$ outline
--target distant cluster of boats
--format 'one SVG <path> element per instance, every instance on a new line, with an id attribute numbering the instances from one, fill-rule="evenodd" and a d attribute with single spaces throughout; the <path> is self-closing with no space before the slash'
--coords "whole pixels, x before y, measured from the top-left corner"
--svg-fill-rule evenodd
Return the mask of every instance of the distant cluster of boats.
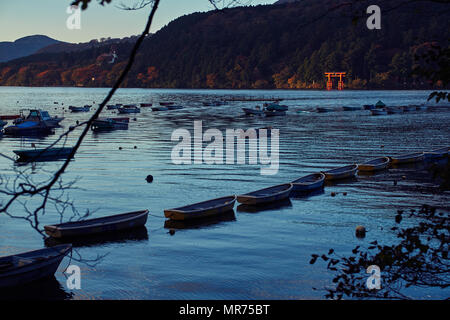
<path id="1" fill-rule="evenodd" d="M 325 113 L 339 111 L 348 111 L 369 110 L 372 115 L 379 115 L 398 114 L 408 112 L 428 110 L 430 107 L 424 104 L 420 105 L 389 106 L 386 106 L 382 101 L 378 101 L 376 104 L 359 106 L 343 106 L 338 108 L 326 107 L 315 107 L 314 109 L 306 110 L 296 110 L 300 112 L 307 111 L 314 111 L 318 113 Z M 257 106 L 253 108 L 243 107 L 244 114 L 248 116 L 264 116 L 268 117 L 275 116 L 285 116 L 289 106 L 279 104 L 279 101 L 275 101 L 271 103 L 264 103 L 263 106 Z"/>

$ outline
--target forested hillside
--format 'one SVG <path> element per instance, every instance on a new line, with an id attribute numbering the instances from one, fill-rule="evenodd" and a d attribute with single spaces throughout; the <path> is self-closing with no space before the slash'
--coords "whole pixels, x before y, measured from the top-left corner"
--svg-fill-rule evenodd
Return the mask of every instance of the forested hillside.
<path id="1" fill-rule="evenodd" d="M 425 52 L 435 44 L 447 48 L 450 32 L 448 28 L 448 5 L 424 1 L 411 3 L 394 9 L 400 2 L 396 0 L 378 1 L 378 5 L 382 8 L 382 30 L 368 30 L 366 26 L 367 15 L 364 10 L 370 2 L 357 1 L 361 6 L 339 5 L 340 1 L 305 0 L 294 3 L 228 9 L 218 12 L 196 13 L 180 17 L 146 40 L 124 85 L 128 87 L 211 88 L 321 88 L 325 86 L 324 71 L 347 71 L 346 86 L 352 88 L 419 88 L 440 87 L 441 83 L 432 84 L 411 74 L 415 55 Z M 0 64 L 0 85 L 43 86 L 111 86 L 124 66 L 131 47 L 130 43 L 121 43 L 112 48 L 105 46 L 73 53 L 43 53 Z M 111 59 L 111 51 L 117 52 L 118 59 Z"/>

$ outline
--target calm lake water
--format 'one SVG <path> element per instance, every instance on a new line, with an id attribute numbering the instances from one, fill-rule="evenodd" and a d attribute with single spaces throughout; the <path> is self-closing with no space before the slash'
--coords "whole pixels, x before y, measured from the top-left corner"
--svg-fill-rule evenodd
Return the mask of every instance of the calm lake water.
<path id="1" fill-rule="evenodd" d="M 173 101 L 186 107 L 180 111 L 152 112 L 150 108 L 142 108 L 140 114 L 131 115 L 129 130 L 100 133 L 90 131 L 64 177 L 66 182 L 79 178 L 76 187 L 68 193 L 79 211 L 95 210 L 94 217 L 148 208 L 151 214 L 144 230 L 112 239 L 84 244 L 77 248 L 73 258 L 92 259 L 103 256 L 94 266 L 65 258 L 56 275 L 56 279 L 27 292 L 30 296 L 49 298 L 104 299 L 321 299 L 325 291 L 312 289 L 331 285 L 331 277 L 324 264 L 309 265 L 311 254 L 322 254 L 333 248 L 340 254 L 346 254 L 357 245 L 366 246 L 370 241 L 389 242 L 395 237 L 391 230 L 397 209 L 419 208 L 423 204 L 433 205 L 448 211 L 449 193 L 439 193 L 427 165 L 403 167 L 325 187 L 324 192 L 306 197 L 295 197 L 277 206 L 269 206 L 260 212 L 247 212 L 235 207 L 235 214 L 203 225 L 181 226 L 173 234 L 166 226 L 162 210 L 232 194 L 240 194 L 276 184 L 288 182 L 307 174 L 332 167 L 360 162 L 378 156 L 428 150 L 450 145 L 450 107 L 441 107 L 431 110 L 375 117 L 365 110 L 346 112 L 337 110 L 342 106 L 360 106 L 381 100 L 390 105 L 425 104 L 429 91 L 260 91 L 120 89 L 109 104 Z M 170 140 L 174 129 L 184 128 L 193 133 L 194 120 L 203 120 L 203 131 L 213 127 L 224 133 L 226 129 L 272 127 L 280 130 L 280 168 L 275 176 L 260 175 L 260 165 L 208 165 L 204 164 L 176 165 L 171 162 L 171 151 L 177 143 Z M 101 102 L 108 89 L 86 88 L 28 88 L 0 87 L 0 114 L 15 114 L 24 108 L 41 108 L 66 118 L 55 134 L 44 138 L 20 138 L 3 136 L 0 140 L 0 152 L 11 157 L 14 149 L 48 145 L 78 120 L 85 120 L 93 113 L 67 113 L 69 104 L 78 106 Z M 45 247 L 42 237 L 24 221 L 0 216 L 0 256 Z M 243 96 L 285 98 L 289 109 L 286 117 L 262 118 L 244 116 L 241 107 L 253 107 L 261 102 L 231 102 L 224 106 L 204 107 L 202 101 Z M 44 178 L 43 170 L 56 170 L 63 162 L 51 162 L 17 167 L 5 158 L 0 158 L 0 171 L 6 177 L 15 177 L 15 170 L 29 170 L 36 181 Z M 82 271 L 81 290 L 68 290 L 62 270 L 70 263 L 79 265 Z M 418 298 L 448 298 L 449 290 L 415 290 L 411 293 Z M 41 218 L 42 225 L 59 222 L 59 214 L 49 205 L 46 215 Z M 364 240 L 353 236 L 356 225 L 365 225 L 369 232 Z M 308 112 L 312 107 L 327 106 L 337 109 L 329 113 Z M 80 132 L 77 128 L 66 143 L 72 145 Z M 18 204 L 11 212 L 23 216 L 24 208 Z M 145 176 L 154 175 L 153 183 L 146 183 Z M 112 111 L 105 110 L 103 115 L 113 115 Z"/>

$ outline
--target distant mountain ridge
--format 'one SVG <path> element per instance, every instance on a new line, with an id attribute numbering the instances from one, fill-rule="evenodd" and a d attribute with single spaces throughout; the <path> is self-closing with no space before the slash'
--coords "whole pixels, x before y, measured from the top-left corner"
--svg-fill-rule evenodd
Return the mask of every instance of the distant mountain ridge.
<path id="1" fill-rule="evenodd" d="M 58 44 L 63 42 L 56 40 L 44 35 L 33 35 L 18 39 L 13 42 L 0 42 L 0 62 L 8 61 L 33 54 L 39 50 L 50 45 Z"/>
<path id="2" fill-rule="evenodd" d="M 129 87 L 267 89 L 320 89 L 325 87 L 324 72 L 346 71 L 345 87 L 356 89 L 430 89 L 432 84 L 411 74 L 416 53 L 428 51 L 435 44 L 447 49 L 450 29 L 444 27 L 449 21 L 443 13 L 447 8 L 444 3 L 410 3 L 395 10 L 405 0 L 382 0 L 378 2 L 387 12 L 383 15 L 382 30 L 368 30 L 365 18 L 354 20 L 347 6 L 340 6 L 327 12 L 336 2 L 327 0 L 303 0 L 292 3 L 231 8 L 223 10 L 189 14 L 176 19 L 144 41 L 135 59 L 134 64 L 122 86 Z M 0 85 L 17 86 L 69 86 L 102 87 L 113 85 L 125 66 L 132 46 L 126 41 L 110 44 L 106 40 L 74 53 L 67 52 L 78 46 L 55 45 L 48 47 L 36 54 L 0 64 Z M 371 1 L 367 0 L 354 10 L 361 9 Z M 56 48 L 67 48 L 61 52 L 48 52 Z"/>

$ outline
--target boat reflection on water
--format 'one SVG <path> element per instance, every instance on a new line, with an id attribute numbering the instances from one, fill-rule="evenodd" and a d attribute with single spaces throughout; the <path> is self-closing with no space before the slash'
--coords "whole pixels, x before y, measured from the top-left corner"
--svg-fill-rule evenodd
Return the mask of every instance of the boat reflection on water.
<path id="1" fill-rule="evenodd" d="M 292 191 L 290 195 L 290 198 L 296 199 L 300 199 L 305 198 L 316 196 L 324 194 L 324 188 L 320 188 L 320 189 L 313 190 L 308 192 L 309 191 Z"/>
<path id="2" fill-rule="evenodd" d="M 257 205 L 250 205 L 242 204 L 236 207 L 238 212 L 253 213 L 257 213 L 265 211 L 269 211 L 281 209 L 288 208 L 292 207 L 292 203 L 289 198 L 275 202 L 265 204 Z"/>
<path id="3" fill-rule="evenodd" d="M 219 215 L 197 219 L 187 220 L 173 220 L 169 219 L 164 222 L 164 228 L 173 230 L 196 229 L 207 227 L 219 224 L 225 222 L 229 222 L 237 220 L 235 216 L 234 210 L 230 210 L 223 213 Z"/>
<path id="4" fill-rule="evenodd" d="M 9 300 L 68 300 L 72 298 L 73 294 L 65 291 L 63 287 L 53 275 L 52 277 L 33 282 L 28 283 L 24 285 L 15 287 L 9 288 L 0 289 L 0 300 L 4 301 Z"/>
<path id="5" fill-rule="evenodd" d="M 148 233 L 147 228 L 145 226 L 137 228 L 120 231 L 106 233 L 95 235 L 76 238 L 69 238 L 57 239 L 50 237 L 46 238 L 44 242 L 47 247 L 51 247 L 57 245 L 65 243 L 71 243 L 74 248 L 85 247 L 89 247 L 111 243 L 121 243 L 133 241 L 148 241 Z"/>

